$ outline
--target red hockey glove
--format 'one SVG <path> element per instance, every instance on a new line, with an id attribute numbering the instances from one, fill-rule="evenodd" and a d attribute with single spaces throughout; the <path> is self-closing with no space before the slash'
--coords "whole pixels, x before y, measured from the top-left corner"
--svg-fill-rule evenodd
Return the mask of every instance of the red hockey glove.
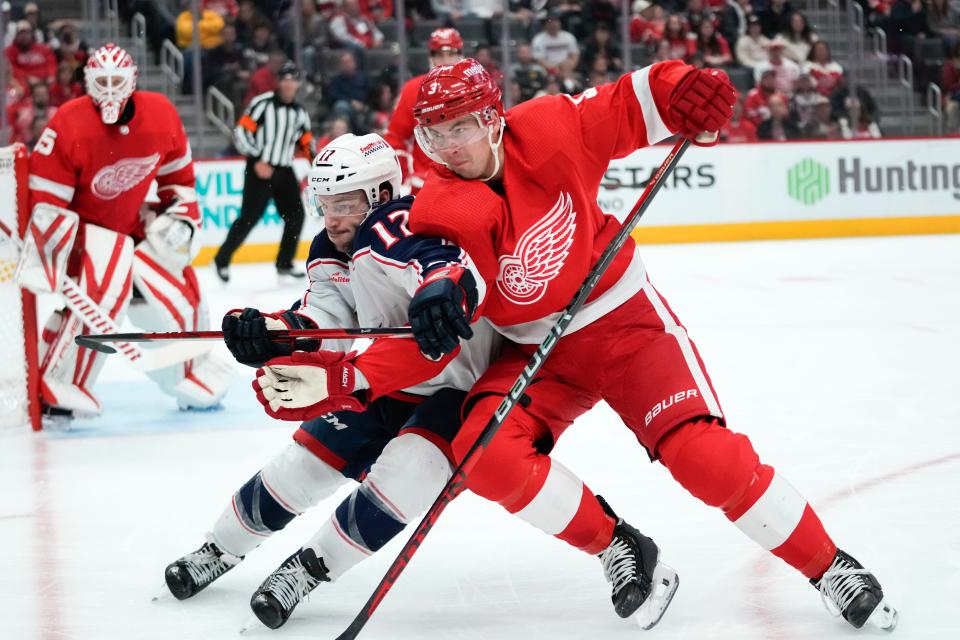
<path id="1" fill-rule="evenodd" d="M 431 273 L 415 293 L 408 308 L 408 316 L 412 330 L 422 353 L 431 360 L 437 360 L 444 354 L 452 353 L 459 345 L 460 338 L 469 339 L 474 336 L 470 325 L 477 308 L 479 296 L 475 279 L 471 272 L 459 266 L 448 266 Z"/>
<path id="2" fill-rule="evenodd" d="M 736 91 L 725 72 L 717 69 L 702 69 L 690 71 L 673 90 L 669 102 L 670 116 L 682 136 L 693 141 L 701 146 L 709 146 L 716 144 L 717 138 L 708 143 L 697 142 L 696 137 L 706 132 L 719 132 L 732 116 L 732 107 L 736 100 Z"/>
<path id="3" fill-rule="evenodd" d="M 296 351 L 289 356 L 272 359 L 258 370 L 252 385 L 267 414 L 276 419 L 290 421 L 305 421 L 330 413 L 341 411 L 362 411 L 367 407 L 366 393 L 356 387 L 356 370 L 352 362 L 356 354 L 330 351 L 305 352 Z"/>

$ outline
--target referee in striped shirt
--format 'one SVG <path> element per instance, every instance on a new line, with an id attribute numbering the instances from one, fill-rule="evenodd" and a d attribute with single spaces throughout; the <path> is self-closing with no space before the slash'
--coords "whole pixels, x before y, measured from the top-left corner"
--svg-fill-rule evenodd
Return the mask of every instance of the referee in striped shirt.
<path id="1" fill-rule="evenodd" d="M 312 157 L 313 147 L 310 119 L 307 112 L 295 99 L 300 86 L 300 72 L 294 63 L 288 62 L 280 68 L 278 88 L 275 92 L 267 92 L 254 97 L 234 129 L 235 146 L 247 158 L 240 215 L 230 228 L 225 240 L 214 258 L 217 275 L 225 282 L 229 281 L 229 265 L 233 255 L 262 217 L 271 196 L 284 223 L 284 227 L 276 260 L 278 275 L 300 278 L 304 275 L 293 263 L 304 219 L 299 185 L 292 167 L 295 152 L 299 149 Z"/>

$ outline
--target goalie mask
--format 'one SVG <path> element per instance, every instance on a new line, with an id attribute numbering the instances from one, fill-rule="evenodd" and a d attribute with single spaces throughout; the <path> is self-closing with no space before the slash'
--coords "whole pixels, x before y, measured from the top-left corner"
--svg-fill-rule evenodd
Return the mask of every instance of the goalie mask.
<path id="1" fill-rule="evenodd" d="M 311 214 L 321 216 L 367 215 L 375 206 L 382 204 L 380 193 L 383 183 L 389 183 L 393 197 L 398 197 L 402 178 L 401 169 L 395 152 L 380 135 L 374 134 L 359 136 L 345 133 L 322 148 L 314 159 L 308 175 L 308 193 Z M 348 211 L 344 204 L 330 208 L 328 196 L 336 196 L 354 191 L 362 191 L 364 196 L 359 205 Z"/>
<path id="2" fill-rule="evenodd" d="M 131 56 L 123 49 L 113 43 L 109 43 L 95 51 L 90 57 L 84 70 L 86 91 L 100 112 L 102 121 L 106 124 L 116 124 L 136 87 L 137 68 Z"/>

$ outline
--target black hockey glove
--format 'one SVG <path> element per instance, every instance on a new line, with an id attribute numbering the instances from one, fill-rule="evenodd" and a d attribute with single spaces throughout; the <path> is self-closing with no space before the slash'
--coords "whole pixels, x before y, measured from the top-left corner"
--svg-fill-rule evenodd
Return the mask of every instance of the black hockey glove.
<path id="1" fill-rule="evenodd" d="M 222 323 L 225 344 L 237 361 L 242 364 L 254 367 L 260 367 L 267 361 L 275 357 L 288 356 L 295 350 L 313 351 L 320 347 L 317 340 L 278 341 L 269 339 L 269 331 L 287 329 L 300 329 L 305 328 L 298 315 L 288 312 L 262 314 L 255 308 L 229 311 L 224 317 Z"/>
<path id="2" fill-rule="evenodd" d="M 432 360 L 438 360 L 445 354 L 452 353 L 459 345 L 460 338 L 469 339 L 474 336 L 470 324 L 478 305 L 478 292 L 475 279 L 470 272 L 456 265 L 438 270 L 428 277 L 416 292 L 409 306 L 408 313 L 411 327 L 422 353 Z"/>

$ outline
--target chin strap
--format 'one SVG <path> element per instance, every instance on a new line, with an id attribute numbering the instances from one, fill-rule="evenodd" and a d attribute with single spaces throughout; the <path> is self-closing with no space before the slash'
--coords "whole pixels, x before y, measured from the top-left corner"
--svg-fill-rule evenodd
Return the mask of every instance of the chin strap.
<path id="1" fill-rule="evenodd" d="M 501 116 L 500 121 L 501 125 L 498 137 L 496 143 L 494 143 L 492 127 L 488 129 L 488 134 L 487 139 L 495 161 L 494 167 L 492 173 L 487 177 L 482 180 L 485 182 L 494 179 L 497 175 L 500 169 L 499 149 L 502 142 L 504 132 L 506 125 L 505 119 Z"/>

